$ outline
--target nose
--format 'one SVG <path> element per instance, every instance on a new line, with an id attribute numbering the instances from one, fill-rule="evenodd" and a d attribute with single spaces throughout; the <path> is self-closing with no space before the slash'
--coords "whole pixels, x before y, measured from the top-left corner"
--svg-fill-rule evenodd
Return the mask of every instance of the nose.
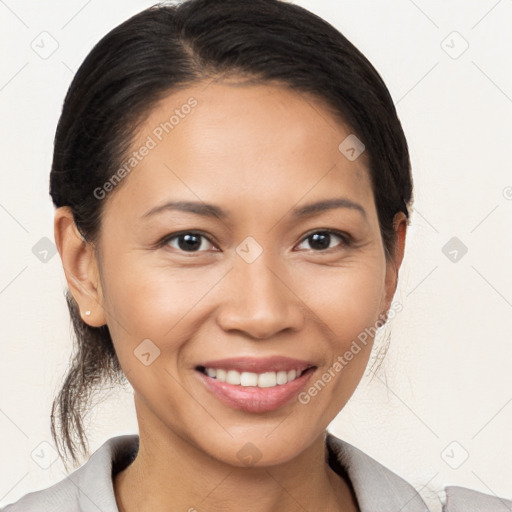
<path id="1" fill-rule="evenodd" d="M 239 331 L 252 338 L 260 340 L 270 338 L 285 330 L 294 331 L 300 330 L 304 321 L 304 305 L 294 292 L 288 273 L 280 267 L 270 267 L 267 260 L 263 256 L 264 252 L 256 261 L 248 263 L 241 259 L 235 262 L 235 266 L 226 278 L 223 289 L 223 301 L 221 306 L 218 310 L 217 320 L 221 328 L 227 331 Z"/>

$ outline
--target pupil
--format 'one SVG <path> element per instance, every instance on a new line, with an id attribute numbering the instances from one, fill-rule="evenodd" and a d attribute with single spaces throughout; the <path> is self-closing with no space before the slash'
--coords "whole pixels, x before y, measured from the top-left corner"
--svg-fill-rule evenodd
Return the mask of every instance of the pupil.
<path id="1" fill-rule="evenodd" d="M 311 247 L 318 249 L 324 249 L 329 247 L 330 241 L 330 234 L 328 233 L 316 233 L 310 236 L 311 241 L 310 243 Z"/>
<path id="2" fill-rule="evenodd" d="M 188 250 L 193 249 L 200 247 L 201 243 L 200 238 L 198 235 L 190 234 L 186 234 L 179 237 L 179 245 L 180 249 L 184 250 Z M 186 241 L 182 243 L 183 239 L 184 240 Z"/>

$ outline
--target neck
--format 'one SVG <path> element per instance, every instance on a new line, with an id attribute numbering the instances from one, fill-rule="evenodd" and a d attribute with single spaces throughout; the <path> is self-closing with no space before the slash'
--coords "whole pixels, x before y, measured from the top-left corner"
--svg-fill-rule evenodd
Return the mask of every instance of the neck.
<path id="1" fill-rule="evenodd" d="M 263 512 L 334 511 L 357 512 L 356 501 L 347 482 L 333 471 L 326 462 L 325 431 L 305 450 L 290 461 L 267 467 L 241 467 L 228 465 L 214 458 L 168 429 L 146 428 L 144 422 L 139 422 L 139 448 L 135 461 L 114 477 L 114 488 L 119 512 L 162 512 L 167 511 L 210 512 L 222 510 L 243 510 L 249 512 Z"/>

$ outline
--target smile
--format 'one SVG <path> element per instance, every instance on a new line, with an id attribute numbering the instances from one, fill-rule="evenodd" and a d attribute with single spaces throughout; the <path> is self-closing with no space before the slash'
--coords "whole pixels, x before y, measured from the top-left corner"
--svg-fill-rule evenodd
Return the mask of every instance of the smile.
<path id="1" fill-rule="evenodd" d="M 247 372 L 240 372 L 236 370 L 230 370 L 211 368 L 206 368 L 200 367 L 200 371 L 213 378 L 221 382 L 225 382 L 232 385 L 248 387 L 253 386 L 261 388 L 268 388 L 286 384 L 298 378 L 302 374 L 302 370 L 289 370 L 273 371 L 261 373 Z"/>
<path id="2" fill-rule="evenodd" d="M 204 362 L 195 367 L 196 374 L 210 393 L 224 404 L 230 407 L 247 412 L 256 413 L 269 412 L 280 408 L 289 403 L 307 383 L 317 367 L 310 362 L 286 357 L 252 358 L 243 357 Z"/>

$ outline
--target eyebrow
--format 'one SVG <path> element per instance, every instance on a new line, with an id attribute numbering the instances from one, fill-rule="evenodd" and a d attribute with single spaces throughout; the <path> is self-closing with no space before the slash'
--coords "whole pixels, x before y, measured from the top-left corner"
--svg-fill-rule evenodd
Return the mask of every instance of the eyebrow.
<path id="1" fill-rule="evenodd" d="M 218 206 L 202 202 L 188 201 L 171 201 L 151 209 L 142 215 L 143 219 L 150 217 L 163 212 L 176 210 L 203 216 L 208 217 L 216 217 L 222 220 L 226 220 L 230 217 L 227 212 Z M 360 212 L 365 219 L 367 219 L 367 214 L 363 206 L 347 198 L 339 197 L 319 201 L 291 209 L 291 214 L 293 218 L 302 218 L 315 215 L 325 211 L 337 208 L 342 208 L 351 209 Z"/>

